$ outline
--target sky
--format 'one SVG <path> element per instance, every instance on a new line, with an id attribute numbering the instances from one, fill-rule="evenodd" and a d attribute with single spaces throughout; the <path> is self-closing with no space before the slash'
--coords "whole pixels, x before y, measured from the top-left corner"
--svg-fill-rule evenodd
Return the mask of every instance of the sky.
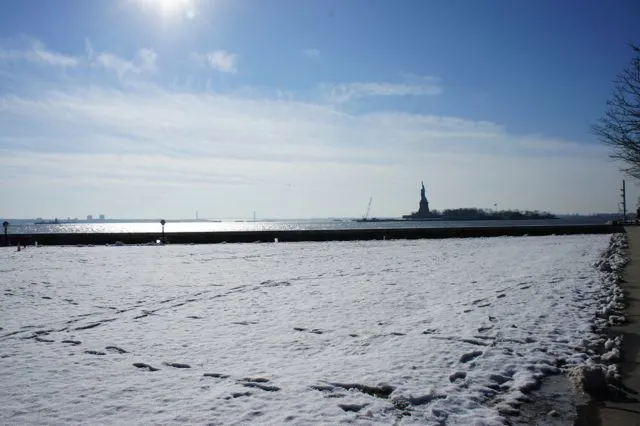
<path id="1" fill-rule="evenodd" d="M 558 213 L 617 212 L 623 173 L 588 128 L 602 116 L 613 88 L 612 79 L 627 66 L 633 55 L 628 43 L 640 43 L 640 3 L 634 0 L 571 2 L 567 1 L 355 0 L 57 0 L 0 1 L 0 217 L 82 217 L 101 214 L 114 218 L 193 218 L 197 209 L 200 218 L 270 218 L 360 217 L 372 197 L 371 216 L 400 216 L 417 210 L 423 180 L 432 209 L 467 207 L 540 210 Z M 636 182 L 627 177 L 627 208 L 634 211 L 640 190 Z"/>

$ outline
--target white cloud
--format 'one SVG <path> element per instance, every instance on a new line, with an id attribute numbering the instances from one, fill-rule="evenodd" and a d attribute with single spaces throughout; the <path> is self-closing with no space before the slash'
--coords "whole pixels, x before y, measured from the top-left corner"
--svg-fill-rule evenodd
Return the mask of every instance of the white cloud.
<path id="1" fill-rule="evenodd" d="M 216 50 L 206 53 L 192 52 L 190 56 L 192 60 L 209 67 L 220 72 L 227 73 L 237 73 L 237 69 L 238 55 L 229 52 L 225 50 Z"/>
<path id="2" fill-rule="evenodd" d="M 342 84 L 325 84 L 321 85 L 327 99 L 332 102 L 339 103 L 345 103 L 356 99 L 365 97 L 398 96 L 425 96 L 436 95 L 442 93 L 442 88 L 437 84 L 439 80 L 429 77 L 424 77 L 421 82 L 399 84 L 384 82 L 358 82 Z"/>
<path id="3" fill-rule="evenodd" d="M 605 148 L 534 136 L 510 134 L 500 125 L 457 118 L 398 113 L 346 114 L 329 105 L 283 99 L 170 92 L 159 88 L 133 92 L 93 87 L 67 91 L 53 90 L 34 98 L 11 96 L 0 98 L 0 125 L 4 130 L 0 143 L 4 150 L 0 158 L 0 197 L 19 193 L 42 198 L 43 185 L 79 209 L 76 213 L 55 212 L 64 215 L 104 209 L 100 205 L 85 207 L 88 198 L 118 206 L 123 195 L 141 202 L 130 206 L 131 215 L 152 216 L 161 198 L 176 199 L 171 215 L 189 217 L 191 209 L 180 214 L 180 202 L 220 216 L 238 216 L 255 208 L 262 216 L 297 217 L 362 214 L 369 196 L 375 197 L 373 215 L 398 215 L 417 209 L 418 182 L 424 180 L 434 208 L 469 206 L 489 207 L 496 203 L 505 208 L 549 209 L 559 212 L 611 210 L 615 207 L 619 174 L 607 159 Z M 70 188 L 83 196 L 75 199 L 64 190 Z"/>
<path id="4" fill-rule="evenodd" d="M 142 71 L 153 72 L 157 71 L 157 64 L 156 66 L 157 55 L 152 49 L 146 48 L 142 48 L 137 52 L 136 59 L 139 67 Z"/>
<path id="5" fill-rule="evenodd" d="M 151 49 L 144 48 L 138 51 L 133 61 L 127 60 L 119 56 L 109 53 L 99 53 L 92 62 L 92 65 L 101 67 L 107 70 L 114 71 L 121 79 L 127 74 L 138 74 L 155 72 L 157 70 L 156 63 L 157 54 Z"/>
<path id="6" fill-rule="evenodd" d="M 374 197 L 373 216 L 399 215 L 416 209 L 420 179 L 425 181 L 433 208 L 473 206 L 552 210 L 558 212 L 615 210 L 620 175 L 603 147 L 537 135 L 514 134 L 499 123 L 425 114 L 412 114 L 390 111 L 348 115 L 338 104 L 369 96 L 431 96 L 441 92 L 437 78 L 406 75 L 402 83 L 355 83 L 322 86 L 336 104 L 297 100 L 292 94 L 275 90 L 271 94 L 249 87 L 225 95 L 166 89 L 151 84 L 115 89 L 106 84 L 86 85 L 86 79 L 73 80 L 77 73 L 68 73 L 60 84 L 49 76 L 38 82 L 38 89 L 0 96 L 0 199 L 8 200 L 6 216 L 78 216 L 112 206 L 114 215 L 190 217 L 194 207 L 213 216 L 249 216 L 254 209 L 263 217 L 361 216 L 370 195 Z M 83 78 L 99 68 L 109 70 L 122 78 L 157 71 L 157 55 L 152 49 L 141 49 L 129 60 L 111 53 L 96 51 L 87 39 L 84 57 L 65 56 L 31 44 L 29 48 L 0 50 L 0 60 L 84 69 Z M 223 50 L 191 55 L 194 60 L 222 72 L 235 72 L 237 57 Z M 13 74 L 12 81 L 24 80 L 30 73 Z"/>
<path id="7" fill-rule="evenodd" d="M 0 61 L 26 61 L 57 67 L 77 67 L 80 63 L 78 58 L 48 50 L 44 44 L 36 40 L 29 40 L 27 47 L 22 49 L 5 49 L 0 46 Z"/>
<path id="8" fill-rule="evenodd" d="M 53 66 L 70 67 L 74 67 L 78 65 L 78 60 L 74 57 L 61 54 L 57 53 L 47 50 L 43 44 L 39 43 L 35 43 L 32 52 L 33 58 L 37 58 L 38 61 L 41 61 Z"/>
<path id="9" fill-rule="evenodd" d="M 132 61 L 114 54 L 106 52 L 96 52 L 90 40 L 85 38 L 85 56 L 76 56 L 60 53 L 46 48 L 44 44 L 39 41 L 31 39 L 18 39 L 18 48 L 4 48 L 0 42 L 0 62 L 14 62 L 19 61 L 61 68 L 78 68 L 99 67 L 114 72 L 121 78 L 128 74 L 136 74 L 149 73 L 157 71 L 157 55 L 152 49 L 146 48 L 138 50 Z"/>
<path id="10" fill-rule="evenodd" d="M 314 48 L 309 48 L 304 50 L 303 49 L 303 54 L 308 58 L 312 60 L 316 60 L 316 61 L 321 59 L 321 54 L 319 50 Z"/>
<path id="11" fill-rule="evenodd" d="M 98 55 L 93 63 L 96 67 L 97 66 L 101 67 L 105 69 L 114 71 L 120 77 L 121 77 L 128 73 L 139 73 L 140 71 L 133 63 L 122 58 L 118 56 L 108 53 L 102 53 Z"/>

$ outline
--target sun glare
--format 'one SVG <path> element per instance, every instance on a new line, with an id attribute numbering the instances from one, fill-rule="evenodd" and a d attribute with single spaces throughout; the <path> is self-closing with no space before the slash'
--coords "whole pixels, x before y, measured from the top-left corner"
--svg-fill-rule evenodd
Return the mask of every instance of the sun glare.
<path id="1" fill-rule="evenodd" d="M 193 18 L 195 14 L 196 8 L 195 0 L 132 0 L 136 3 L 140 4 L 146 8 L 158 13 L 164 18 L 175 18 L 182 17 Z"/>

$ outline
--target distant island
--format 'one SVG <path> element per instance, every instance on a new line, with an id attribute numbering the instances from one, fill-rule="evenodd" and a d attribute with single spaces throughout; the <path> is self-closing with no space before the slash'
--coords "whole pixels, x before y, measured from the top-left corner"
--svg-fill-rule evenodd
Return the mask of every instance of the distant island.
<path id="1" fill-rule="evenodd" d="M 510 210 L 490 210 L 478 208 L 468 208 L 446 209 L 441 212 L 436 210 L 430 210 L 423 181 L 421 184 L 419 207 L 418 211 L 407 215 L 403 215 L 401 220 L 412 221 L 437 221 L 435 220 L 448 221 L 495 220 L 534 220 L 557 219 L 557 216 L 549 212 Z M 356 220 L 360 222 L 371 222 L 399 220 L 397 219 L 380 219 L 364 217 Z"/>
<path id="2" fill-rule="evenodd" d="M 98 224 L 121 223 L 156 223 L 161 219 L 110 219 L 106 218 L 102 219 L 83 219 L 73 218 L 61 219 L 55 218 L 51 220 L 39 218 L 32 221 L 27 219 L 22 219 L 17 221 L 30 223 L 31 222 L 35 225 L 55 225 L 78 224 Z M 169 222 L 180 223 L 207 222 L 209 223 L 216 222 L 221 222 L 221 220 L 205 219 L 173 219 Z"/>

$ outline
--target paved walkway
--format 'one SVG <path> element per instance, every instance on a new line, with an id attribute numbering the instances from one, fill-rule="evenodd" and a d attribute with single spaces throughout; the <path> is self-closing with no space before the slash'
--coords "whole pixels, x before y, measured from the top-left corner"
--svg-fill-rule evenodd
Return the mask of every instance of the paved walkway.
<path id="1" fill-rule="evenodd" d="M 628 389 L 630 397 L 639 401 L 621 402 L 608 401 L 599 407 L 600 422 L 595 424 L 600 424 L 604 426 L 617 426 L 640 425 L 640 227 L 626 227 L 629 243 L 629 254 L 631 262 L 625 268 L 623 287 L 625 291 L 626 311 L 628 322 L 622 326 L 613 327 L 611 331 L 615 334 L 620 334 L 624 335 L 622 348 L 623 362 L 619 363 L 624 385 Z"/>

